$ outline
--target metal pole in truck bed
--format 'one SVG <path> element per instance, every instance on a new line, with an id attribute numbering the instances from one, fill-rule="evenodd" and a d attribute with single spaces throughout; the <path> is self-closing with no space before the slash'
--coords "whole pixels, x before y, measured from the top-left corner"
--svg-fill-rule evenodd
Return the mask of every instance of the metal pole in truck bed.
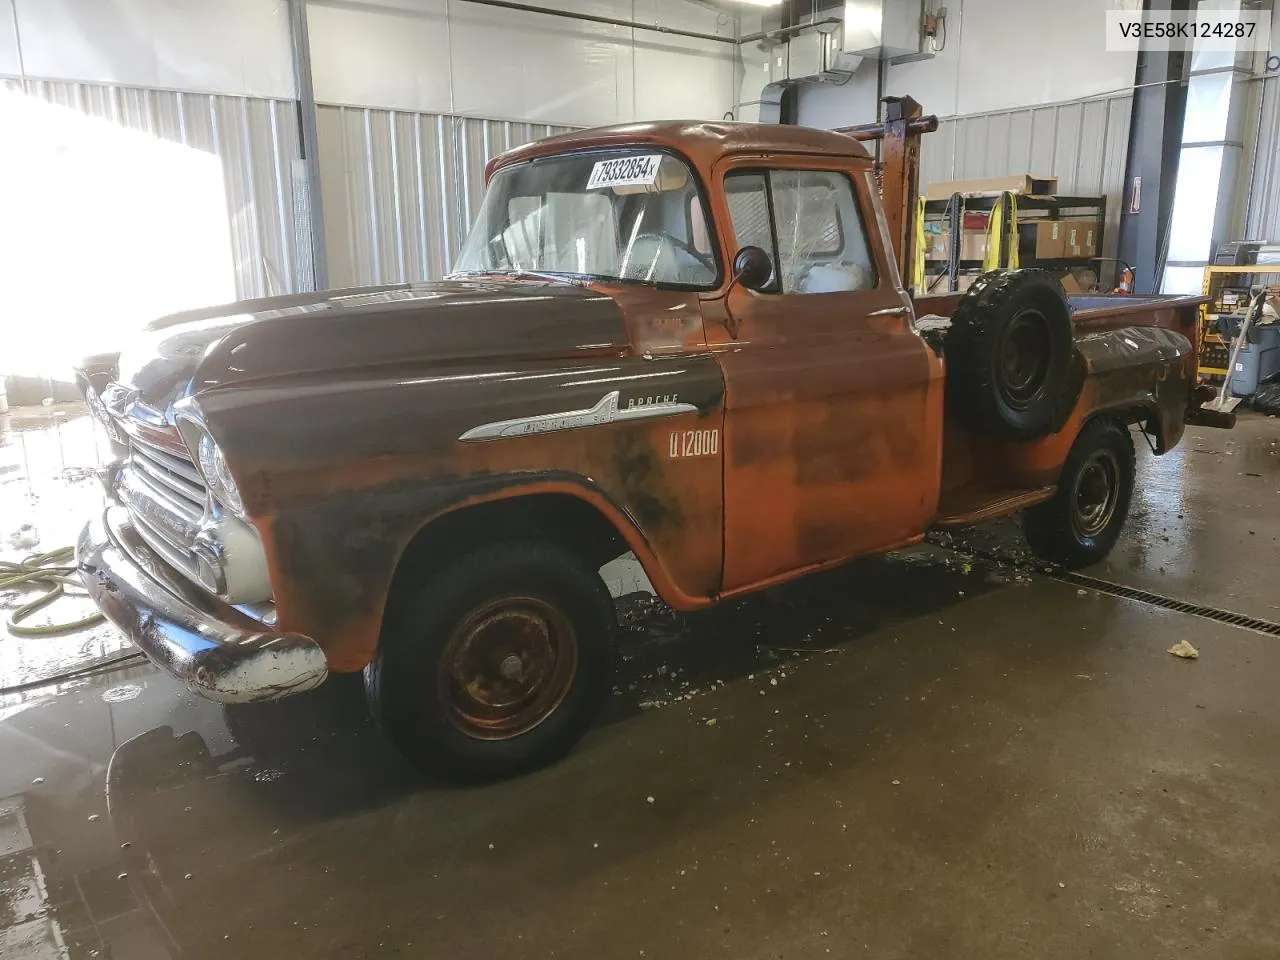
<path id="1" fill-rule="evenodd" d="M 882 180 L 882 201 L 903 284 L 909 283 L 914 254 L 916 205 L 919 197 L 919 152 L 921 135 L 938 129 L 938 119 L 935 115 L 923 116 L 921 105 L 909 96 L 885 98 L 885 122 L 835 128 L 859 141 L 883 141 L 880 165 Z"/>

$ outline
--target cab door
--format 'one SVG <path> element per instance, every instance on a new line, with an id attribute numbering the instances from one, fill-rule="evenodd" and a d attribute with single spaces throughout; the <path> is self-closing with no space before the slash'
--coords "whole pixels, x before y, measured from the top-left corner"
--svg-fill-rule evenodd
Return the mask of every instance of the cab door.
<path id="1" fill-rule="evenodd" d="M 812 568 L 918 539 L 935 513 L 940 487 L 942 435 L 942 363 L 914 330 L 911 302 L 900 282 L 867 162 L 842 167 L 822 158 L 756 157 L 724 160 L 715 169 L 713 190 L 718 230 L 728 264 L 743 246 L 756 245 L 768 252 L 774 272 L 768 288 L 756 292 L 737 285 L 703 302 L 704 330 L 725 377 L 724 519 L 725 527 L 723 593 L 749 587 Z"/>

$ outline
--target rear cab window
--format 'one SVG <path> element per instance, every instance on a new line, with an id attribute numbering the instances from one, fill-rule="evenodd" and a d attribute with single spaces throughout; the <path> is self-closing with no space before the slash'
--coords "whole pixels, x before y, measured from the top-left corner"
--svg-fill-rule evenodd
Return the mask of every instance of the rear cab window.
<path id="1" fill-rule="evenodd" d="M 810 294 L 872 290 L 879 282 L 865 224 L 852 181 L 844 172 L 791 169 L 734 171 L 725 177 L 725 193 L 737 250 L 748 245 L 759 246 L 768 253 L 775 272 L 768 288 L 771 292 Z"/>

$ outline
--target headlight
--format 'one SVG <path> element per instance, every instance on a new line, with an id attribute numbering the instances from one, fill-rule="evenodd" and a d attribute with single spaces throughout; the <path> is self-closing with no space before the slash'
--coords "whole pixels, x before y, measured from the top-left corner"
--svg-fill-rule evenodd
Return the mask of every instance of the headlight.
<path id="1" fill-rule="evenodd" d="M 217 486 L 225 504 L 236 514 L 243 514 L 243 503 L 237 487 L 230 473 L 222 453 L 215 447 L 215 469 L 218 482 Z"/>
<path id="2" fill-rule="evenodd" d="M 226 507 L 238 515 L 243 515 L 243 502 L 221 451 L 210 435 L 202 431 L 198 442 L 197 456 L 200 470 L 214 496 Z"/>

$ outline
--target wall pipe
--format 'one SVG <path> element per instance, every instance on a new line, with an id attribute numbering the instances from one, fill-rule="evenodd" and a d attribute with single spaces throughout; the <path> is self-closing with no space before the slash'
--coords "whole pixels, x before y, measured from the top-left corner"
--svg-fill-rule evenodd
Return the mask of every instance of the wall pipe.
<path id="1" fill-rule="evenodd" d="M 562 10 L 506 0 L 459 0 L 466 3 L 614 26 L 739 46 L 746 43 L 775 38 L 821 26 L 842 24 L 842 20 L 838 18 L 829 18 L 811 23 L 755 33 L 740 38 L 736 38 L 685 30 L 659 25 L 592 14 Z"/>
<path id="2" fill-rule="evenodd" d="M 678 29 L 616 18 L 544 7 L 507 0 L 461 0 L 461 2 L 582 21 L 634 29 L 644 30 L 682 37 L 736 45 L 740 42 L 735 38 Z"/>

